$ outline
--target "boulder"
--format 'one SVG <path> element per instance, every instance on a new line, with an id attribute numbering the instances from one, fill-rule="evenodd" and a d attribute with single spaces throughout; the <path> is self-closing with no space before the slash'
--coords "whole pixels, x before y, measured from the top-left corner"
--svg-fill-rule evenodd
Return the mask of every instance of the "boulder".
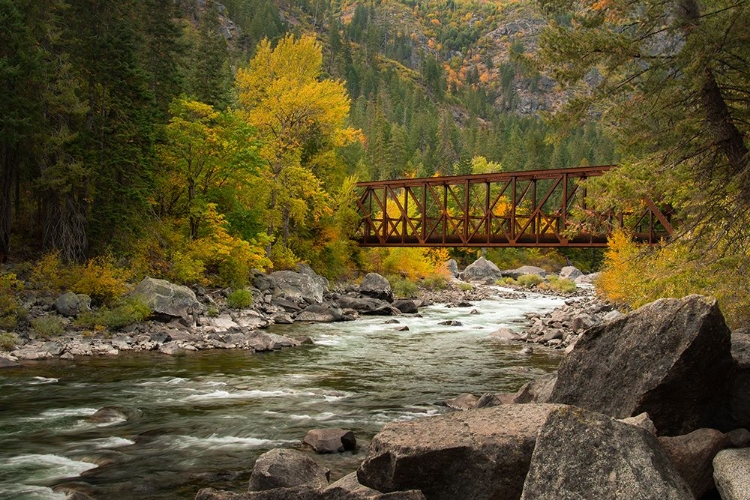
<path id="1" fill-rule="evenodd" d="M 393 302 L 393 292 L 390 284 L 386 278 L 376 273 L 368 273 L 363 279 L 359 287 L 360 294 L 377 299 L 383 300 L 389 302 Z"/>
<path id="2" fill-rule="evenodd" d="M 321 500 L 321 490 L 311 485 L 300 485 L 300 486 L 276 488 L 262 491 L 252 491 L 245 493 L 238 493 L 207 488 L 200 490 L 196 495 L 195 500 L 294 500 Z"/>
<path id="3" fill-rule="evenodd" d="M 732 447 L 738 448 L 742 448 L 750 446 L 750 432 L 746 429 L 742 428 L 738 428 L 731 431 L 726 434 L 729 438 L 731 442 Z"/>
<path id="4" fill-rule="evenodd" d="M 72 292 L 68 292 L 58 297 L 54 304 L 57 312 L 61 315 L 68 317 L 72 317 L 76 316 L 82 312 L 90 311 L 91 299 L 88 295 L 82 294 L 76 294 Z"/>
<path id="5" fill-rule="evenodd" d="M 497 330 L 489 334 L 488 339 L 498 342 L 503 343 L 511 343 L 516 342 L 522 340 L 521 336 L 517 333 L 511 329 L 506 327 L 502 327 Z"/>
<path id="6" fill-rule="evenodd" d="M 328 485 L 329 470 L 319 465 L 307 455 L 301 451 L 290 449 L 273 449 L 259 456 L 253 467 L 249 482 L 249 491 L 261 491 L 306 485 L 322 489 Z"/>
<path id="7" fill-rule="evenodd" d="M 714 479 L 717 489 L 721 496 L 722 500 L 750 500 L 750 448 L 744 448 L 742 449 L 729 449 L 719 452 L 713 460 L 714 475 Z"/>
<path id="8" fill-rule="evenodd" d="M 578 277 L 574 280 L 576 284 L 592 284 L 596 282 L 600 276 L 600 272 L 593 273 L 584 275 Z"/>
<path id="9" fill-rule="evenodd" d="M 658 438 L 661 445 L 682 477 L 689 486 L 696 498 L 700 498 L 714 488 L 713 471 L 712 461 L 719 452 L 731 445 L 731 440 L 727 435 L 717 430 L 704 428 L 696 430 L 686 435 L 671 437 L 662 437 Z"/>
<path id="10" fill-rule="evenodd" d="M 501 277 L 501 271 L 494 263 L 482 257 L 466 267 L 460 277 L 465 281 L 475 281 L 484 282 L 489 280 L 494 281 Z"/>
<path id="11" fill-rule="evenodd" d="M 177 317 L 188 318 L 194 313 L 200 312 L 202 307 L 195 294 L 192 290 L 185 286 L 173 284 L 165 280 L 146 277 L 135 287 L 134 294 L 140 296 L 153 311 L 155 314 L 170 317 Z"/>
<path id="12" fill-rule="evenodd" d="M 397 315 L 401 312 L 393 306 L 387 301 L 374 298 L 342 296 L 336 300 L 338 306 L 344 309 L 350 309 L 365 315 Z"/>
<path id="13" fill-rule="evenodd" d="M 325 292 L 328 291 L 327 280 L 325 284 L 322 281 L 307 274 L 286 270 L 282 271 L 276 271 L 268 275 L 274 282 L 273 295 L 274 297 L 287 299 L 295 303 L 301 303 L 305 302 L 310 304 L 323 302 Z"/>
<path id="14" fill-rule="evenodd" d="M 0 353 L 0 368 L 15 368 L 21 366 L 17 358 L 9 354 L 4 353 Z"/>
<path id="15" fill-rule="evenodd" d="M 623 419 L 619 419 L 621 422 L 641 428 L 645 430 L 651 434 L 655 436 L 657 435 L 657 430 L 647 413 L 645 412 L 633 417 L 628 417 Z"/>
<path id="16" fill-rule="evenodd" d="M 321 304 L 313 304 L 307 307 L 296 315 L 295 318 L 297 321 L 318 322 L 331 322 L 342 321 L 345 319 L 341 309 L 330 303 L 323 303 Z"/>
<path id="17" fill-rule="evenodd" d="M 538 377 L 528 382 L 521 387 L 516 394 L 513 400 L 514 403 L 546 403 L 550 401 L 551 394 L 557 380 L 557 372 L 554 372 Z"/>
<path id="18" fill-rule="evenodd" d="M 471 409 L 476 408 L 479 400 L 479 399 L 476 395 L 466 393 L 468 394 L 462 394 L 454 398 L 450 399 L 444 401 L 444 404 L 448 407 L 455 410 L 467 410 Z"/>
<path id="19" fill-rule="evenodd" d="M 559 277 L 563 279 L 575 280 L 584 274 L 577 268 L 573 266 L 566 266 L 561 269 L 559 273 Z"/>
<path id="20" fill-rule="evenodd" d="M 320 287 L 326 291 L 329 290 L 329 283 L 328 279 L 322 276 L 317 274 L 308 264 L 304 263 L 300 263 L 298 266 L 298 272 L 306 275 L 312 278 Z"/>
<path id="21" fill-rule="evenodd" d="M 455 259 L 450 259 L 445 263 L 445 267 L 452 277 L 455 278 L 459 276 L 459 271 L 457 263 Z"/>
<path id="22" fill-rule="evenodd" d="M 739 330 L 732 333 L 731 341 L 732 339 L 731 350 L 732 356 L 736 363 L 737 371 L 732 389 L 731 404 L 731 416 L 735 427 L 750 428 L 750 334 L 745 330 Z"/>
<path id="23" fill-rule="evenodd" d="M 468 499 L 473 500 L 519 498 L 539 429 L 553 410 L 561 407 L 554 405 L 503 405 L 494 407 L 453 413 L 411 421 L 386 424 L 382 431 L 373 438 L 366 458 L 357 471 L 359 483 L 382 492 L 413 489 L 420 490 L 431 500 Z"/>
<path id="24" fill-rule="evenodd" d="M 693 498 L 690 490 L 660 446 L 656 438 L 645 430 L 617 421 L 605 415 L 573 407 L 558 407 L 550 413 L 539 433 L 523 488 L 521 499 L 525 500 L 622 499 L 685 500 Z"/>
<path id="25" fill-rule="evenodd" d="M 522 266 L 512 270 L 503 270 L 501 274 L 504 277 L 509 277 L 517 280 L 520 276 L 526 275 L 530 275 L 534 274 L 543 277 L 547 274 L 545 270 L 539 267 L 533 266 Z"/>
<path id="26" fill-rule="evenodd" d="M 333 483 L 323 490 L 319 500 L 426 500 L 423 493 L 415 490 L 405 491 L 399 491 L 385 494 L 362 485 L 357 481 L 357 473 L 353 472 Z"/>
<path id="27" fill-rule="evenodd" d="M 647 411 L 660 435 L 682 435 L 702 427 L 725 427 L 734 365 L 730 352 L 730 334 L 715 299 L 694 295 L 681 299 L 661 299 L 611 322 L 595 326 L 585 332 L 561 364 L 550 402 L 569 404 L 624 419 Z"/>
<path id="28" fill-rule="evenodd" d="M 398 299 L 393 302 L 393 307 L 397 308 L 401 313 L 408 314 L 414 314 L 419 312 L 417 302 L 411 299 Z"/>
<path id="29" fill-rule="evenodd" d="M 329 428 L 325 429 L 315 429 L 308 431 L 303 439 L 303 443 L 309 446 L 317 453 L 337 453 L 345 451 L 351 451 L 356 449 L 356 439 L 353 432 L 337 428 Z"/>

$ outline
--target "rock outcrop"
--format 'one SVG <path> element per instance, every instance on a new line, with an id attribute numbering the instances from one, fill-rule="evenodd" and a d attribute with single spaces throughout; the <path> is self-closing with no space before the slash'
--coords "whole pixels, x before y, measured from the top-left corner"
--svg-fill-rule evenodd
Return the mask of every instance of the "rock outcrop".
<path id="1" fill-rule="evenodd" d="M 259 457 L 256 461 L 249 480 L 249 491 L 261 491 L 302 486 L 310 486 L 316 489 L 325 488 L 328 484 L 329 471 L 318 464 L 303 452 L 290 449 L 272 449 Z"/>
<path id="2" fill-rule="evenodd" d="M 464 281 L 493 282 L 501 277 L 501 271 L 494 263 L 482 257 L 481 257 L 474 262 L 466 267 L 460 276 Z"/>
<path id="3" fill-rule="evenodd" d="M 648 432 L 637 427 L 622 423 L 602 414 L 571 407 L 559 407 L 552 411 L 539 432 L 521 496 L 522 500 L 620 499 L 687 500 L 693 498 L 691 491 L 660 446 L 656 438 Z"/>
<path id="4" fill-rule="evenodd" d="M 660 435 L 682 435 L 702 427 L 721 427 L 726 425 L 734 364 L 730 352 L 730 334 L 716 300 L 694 295 L 681 300 L 663 299 L 647 305 L 617 320 L 593 327 L 585 332 L 572 351 L 562 362 L 550 401 L 577 406 L 623 419 L 647 411 Z"/>
<path id="5" fill-rule="evenodd" d="M 387 424 L 372 440 L 368 454 L 357 473 L 360 484 L 384 492 L 415 489 L 422 491 L 427 498 L 441 500 L 470 498 L 476 500 L 502 498 L 518 498 L 521 493 L 538 432 L 550 414 L 558 405 L 505 405 L 444 415 L 413 421 Z"/>
<path id="6" fill-rule="evenodd" d="M 202 307 L 195 294 L 191 289 L 185 286 L 173 284 L 165 280 L 146 277 L 135 287 L 134 294 L 141 297 L 144 301 L 152 310 L 156 314 L 168 317 L 187 318 L 201 311 Z"/>
<path id="7" fill-rule="evenodd" d="M 303 443 L 309 446 L 317 453 L 337 453 L 345 451 L 351 451 L 356 449 L 356 439 L 353 432 L 339 428 L 328 428 L 324 429 L 315 429 L 308 431 L 303 439 Z"/>
<path id="8" fill-rule="evenodd" d="M 362 295 L 389 302 L 393 302 L 394 297 L 392 287 L 386 278 L 376 273 L 368 273 L 362 280 L 359 286 L 359 290 Z"/>

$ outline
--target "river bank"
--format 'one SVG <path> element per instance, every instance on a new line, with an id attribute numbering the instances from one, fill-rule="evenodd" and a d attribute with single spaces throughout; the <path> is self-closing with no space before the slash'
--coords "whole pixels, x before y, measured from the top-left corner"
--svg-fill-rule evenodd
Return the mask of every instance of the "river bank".
<path id="1" fill-rule="evenodd" d="M 90 299 L 69 293 L 54 298 L 41 296 L 26 300 L 34 319 L 60 325 L 61 331 L 53 335 L 27 328 L 14 333 L 16 344 L 7 352 L 0 351 L 0 367 L 18 366 L 24 362 L 51 359 L 73 360 L 78 356 L 114 356 L 127 352 L 157 352 L 167 355 L 185 355 L 191 352 L 215 349 L 236 349 L 260 353 L 298 346 L 309 341 L 303 337 L 291 337 L 267 332 L 269 325 L 350 321 L 367 316 L 398 316 L 402 314 L 417 314 L 420 308 L 437 302 L 454 307 L 489 298 L 503 297 L 511 299 L 524 298 L 525 289 L 516 290 L 489 285 L 504 275 L 488 267 L 487 261 L 481 259 L 464 271 L 463 280 L 457 277 L 436 288 L 420 288 L 413 298 L 395 298 L 389 282 L 377 274 L 368 275 L 361 284 L 343 286 L 332 290 L 325 279 L 304 265 L 297 272 L 281 271 L 269 275 L 257 274 L 253 278 L 252 303 L 242 308 L 229 306 L 228 290 L 192 289 L 148 278 L 139 284 L 134 293 L 140 293 L 153 312 L 152 319 L 127 325 L 116 331 L 83 329 L 75 323 L 75 318 L 90 308 Z M 566 347 L 576 339 L 562 333 L 562 322 L 574 332 L 596 321 L 590 316 L 574 326 L 571 318 L 546 324 L 539 317 L 529 316 L 531 335 L 512 333 L 496 340 L 527 341 L 546 344 L 551 347 Z M 504 272 L 508 277 L 545 272 L 537 268 Z M 565 296 L 591 296 L 587 288 L 578 288 Z M 537 290 L 556 296 L 552 291 Z"/>
<path id="2" fill-rule="evenodd" d="M 24 362 L 24 367 L 0 370 L 0 434 L 4 446 L 0 453 L 0 499 L 60 499 L 76 491 L 94 498 L 155 499 L 192 498 L 201 487 L 244 490 L 254 460 L 271 447 L 299 448 L 308 429 L 323 427 L 344 427 L 356 433 L 358 451 L 320 457 L 335 479 L 355 469 L 365 456 L 369 441 L 386 423 L 448 412 L 443 400 L 468 392 L 514 391 L 527 382 L 557 369 L 563 351 L 544 348 L 523 355 L 520 344 L 506 345 L 487 339 L 497 327 L 523 328 L 526 314 L 536 311 L 548 312 L 564 304 L 564 299 L 531 293 L 506 291 L 508 298 L 500 295 L 459 305 L 436 304 L 423 306 L 420 313 L 391 317 L 363 315 L 358 321 L 319 323 L 274 324 L 263 332 L 295 338 L 312 337 L 314 344 L 256 354 L 240 349 L 196 351 L 184 356 L 170 356 L 157 352 L 122 352 L 117 356 L 78 356 L 73 360 L 52 359 Z M 127 408 L 129 417 L 99 422 L 92 419 L 99 409 L 114 406 Z"/>

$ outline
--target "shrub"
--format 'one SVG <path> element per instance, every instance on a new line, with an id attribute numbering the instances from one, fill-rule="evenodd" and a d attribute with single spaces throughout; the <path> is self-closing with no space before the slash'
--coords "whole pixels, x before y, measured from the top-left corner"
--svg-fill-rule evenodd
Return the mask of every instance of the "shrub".
<path id="1" fill-rule="evenodd" d="M 141 321 L 151 315 L 152 311 L 148 305 L 140 298 L 136 297 L 129 297 L 119 301 L 119 303 L 111 308 L 105 306 L 96 311 L 91 311 L 83 313 L 76 319 L 75 324 L 77 327 L 98 329 L 105 329 L 116 330 L 128 325 Z"/>
<path id="2" fill-rule="evenodd" d="M 253 301 L 253 296 L 251 292 L 243 288 L 235 290 L 227 296 L 227 306 L 234 309 L 240 309 L 247 308 L 252 305 Z"/>
<path id="3" fill-rule="evenodd" d="M 517 286 L 519 285 L 517 281 L 511 277 L 507 276 L 509 277 L 502 277 L 495 282 L 496 285 L 503 286 Z"/>
<path id="4" fill-rule="evenodd" d="M 390 283 L 395 297 L 406 298 L 414 297 L 418 291 L 418 287 L 417 283 L 407 278 L 392 275 L 387 277 Z"/>
<path id="5" fill-rule="evenodd" d="M 471 283 L 461 282 L 463 283 L 458 283 L 458 286 L 459 290 L 464 291 L 469 291 L 473 289 L 473 285 Z"/>
<path id="6" fill-rule="evenodd" d="M 45 339 L 49 339 L 60 336 L 64 333 L 64 326 L 63 321 L 61 318 L 53 316 L 37 317 L 31 321 L 31 327 L 38 337 Z"/>
<path id="7" fill-rule="evenodd" d="M 539 285 L 539 288 L 547 289 L 555 291 L 562 293 L 572 293 L 576 291 L 577 287 L 575 282 L 569 279 L 559 277 L 555 275 L 552 275 L 548 277 L 546 282 Z"/>
<path id="8" fill-rule="evenodd" d="M 13 329 L 16 325 L 16 316 L 21 309 L 16 299 L 16 292 L 23 290 L 23 284 L 17 278 L 15 274 L 9 273 L 0 274 L 0 328 Z"/>
<path id="9" fill-rule="evenodd" d="M 10 351 L 14 349 L 18 345 L 19 339 L 17 335 L 13 333 L 0 333 L 0 350 Z"/>
<path id="10" fill-rule="evenodd" d="M 517 282 L 519 286 L 530 288 L 538 285 L 544 281 L 544 280 L 540 275 L 536 274 L 525 274 L 527 275 L 522 275 L 518 277 Z"/>
<path id="11" fill-rule="evenodd" d="M 128 270 L 116 266 L 111 257 L 99 257 L 89 260 L 85 266 L 77 266 L 74 273 L 80 277 L 71 287 L 71 291 L 88 295 L 97 303 L 110 304 L 128 291 L 127 281 L 132 277 L 132 273 Z"/>
<path id="12" fill-rule="evenodd" d="M 169 274 L 170 280 L 179 284 L 188 285 L 196 283 L 205 285 L 206 279 L 204 275 L 205 269 L 204 261 L 194 258 L 193 256 L 179 252 L 175 252 L 172 258 L 172 265 Z"/>
<path id="13" fill-rule="evenodd" d="M 444 275 L 440 274 L 433 274 L 424 278 L 421 282 L 421 286 L 427 289 L 432 290 L 442 290 L 446 288 L 448 284 L 448 281 Z"/>
<path id="14" fill-rule="evenodd" d="M 54 252 L 46 255 L 39 260 L 33 267 L 31 273 L 31 280 L 38 289 L 54 292 L 70 287 L 73 274 L 63 264 L 58 252 Z"/>

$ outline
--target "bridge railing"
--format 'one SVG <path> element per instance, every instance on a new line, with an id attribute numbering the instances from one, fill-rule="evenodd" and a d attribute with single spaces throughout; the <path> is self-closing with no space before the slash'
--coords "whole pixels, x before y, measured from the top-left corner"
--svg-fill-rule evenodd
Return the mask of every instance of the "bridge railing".
<path id="1" fill-rule="evenodd" d="M 653 244 L 670 235 L 672 231 L 670 216 L 650 200 L 644 200 L 638 210 L 598 213 L 589 208 L 586 189 L 579 181 L 602 174 L 615 166 L 596 166 L 566 169 L 492 173 L 473 175 L 402 179 L 359 183 L 358 209 L 361 217 L 356 238 L 362 246 L 392 246 L 443 247 L 447 246 L 490 247 L 604 247 L 612 231 L 618 227 L 626 228 L 636 240 Z M 574 224 L 573 211 L 585 214 L 588 224 L 581 226 Z"/>

